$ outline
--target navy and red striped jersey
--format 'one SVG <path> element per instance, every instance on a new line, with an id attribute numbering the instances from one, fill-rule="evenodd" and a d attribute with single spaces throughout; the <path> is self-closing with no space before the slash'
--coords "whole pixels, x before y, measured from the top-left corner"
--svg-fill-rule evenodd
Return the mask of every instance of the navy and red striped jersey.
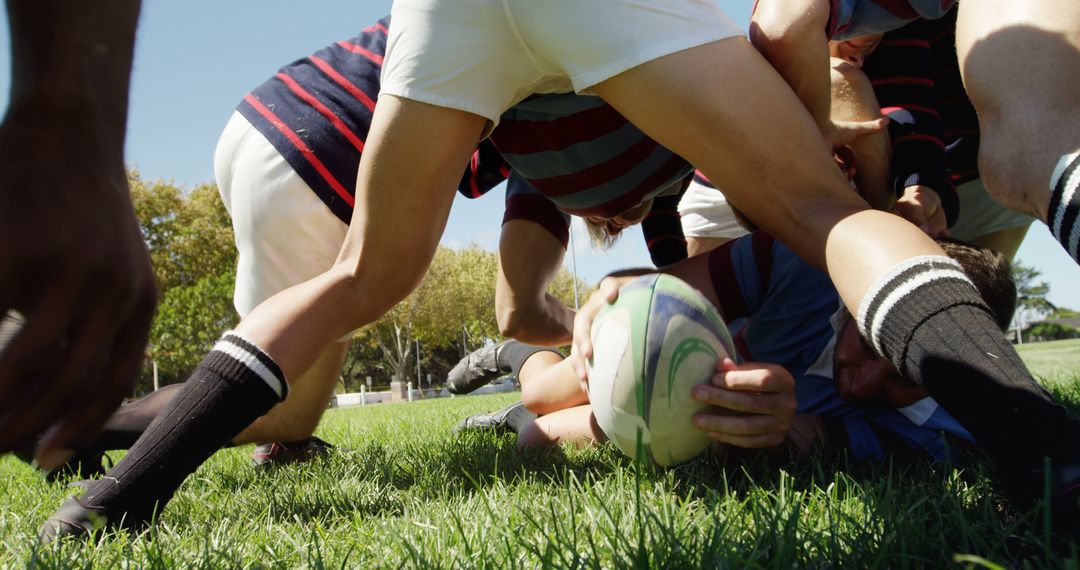
<path id="1" fill-rule="evenodd" d="M 977 115 L 963 87 L 955 49 L 955 28 L 956 12 L 955 8 L 945 17 L 934 21 L 919 20 L 885 35 L 877 50 L 866 59 L 864 68 L 884 113 L 890 117 L 889 132 L 892 143 L 892 186 L 898 197 L 907 186 L 917 185 L 929 186 L 940 195 L 950 226 L 955 221 L 959 206 L 954 186 L 979 178 L 977 163 L 979 143 L 979 129 Z"/>
<path id="2" fill-rule="evenodd" d="M 510 176 L 512 185 L 524 184 L 563 213 L 585 216 L 612 217 L 682 182 L 693 170 L 685 160 L 650 139 L 599 98 L 567 94 L 533 96 L 506 112 L 491 137 L 477 149 L 463 174 L 458 190 L 467 197 L 479 197 Z M 357 171 L 379 90 L 380 73 L 389 23 L 389 16 L 350 40 L 339 42 L 283 67 L 275 76 L 252 91 L 239 105 L 237 110 L 263 134 L 338 218 L 348 223 L 352 214 Z M 524 216 L 544 224 L 559 238 L 562 215 L 536 205 L 535 201 L 524 207 L 508 204 L 518 217 Z M 673 242 L 664 240 L 668 250 Z"/>

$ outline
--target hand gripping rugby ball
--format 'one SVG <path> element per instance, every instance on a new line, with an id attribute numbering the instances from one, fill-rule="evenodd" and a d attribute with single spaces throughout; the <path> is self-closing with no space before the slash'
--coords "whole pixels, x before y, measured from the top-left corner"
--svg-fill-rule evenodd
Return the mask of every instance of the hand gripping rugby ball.
<path id="1" fill-rule="evenodd" d="M 698 291 L 683 281 L 670 275 L 654 274 L 636 279 L 621 288 L 616 302 L 603 308 L 592 324 L 593 357 L 589 363 L 589 398 L 598 424 L 610 440 L 626 455 L 661 466 L 673 465 L 696 457 L 708 447 L 711 439 L 691 422 L 692 415 L 708 407 L 692 399 L 691 387 L 710 382 L 719 359 L 736 354 L 725 323 L 710 302 Z"/>

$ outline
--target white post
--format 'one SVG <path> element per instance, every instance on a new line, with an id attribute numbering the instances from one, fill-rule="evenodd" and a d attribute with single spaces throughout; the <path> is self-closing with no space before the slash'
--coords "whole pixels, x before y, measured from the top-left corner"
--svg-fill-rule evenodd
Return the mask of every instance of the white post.
<path id="1" fill-rule="evenodd" d="M 153 386 L 156 392 L 159 388 L 159 381 L 158 368 L 156 364 L 156 360 L 152 360 L 152 364 Z"/>
<path id="2" fill-rule="evenodd" d="M 572 217 L 568 228 L 573 272 L 573 287 L 575 310 L 579 310 L 579 297 L 577 284 L 576 251 L 574 244 L 573 218 Z"/>
<path id="3" fill-rule="evenodd" d="M 412 402 L 413 400 L 413 393 L 412 395 L 413 386 L 412 382 L 408 382 L 407 385 L 407 398 L 408 402 Z"/>
<path id="4" fill-rule="evenodd" d="M 360 401 L 362 406 L 367 404 L 366 403 L 366 395 L 365 386 L 361 384 L 360 391 Z"/>
<path id="5" fill-rule="evenodd" d="M 367 390 L 371 390 L 373 385 L 372 378 L 370 375 L 366 377 Z"/>
<path id="6" fill-rule="evenodd" d="M 426 376 L 427 384 L 426 384 L 429 389 L 432 387 L 432 382 L 431 373 L 427 373 Z"/>
<path id="7" fill-rule="evenodd" d="M 420 343 L 417 339 L 416 344 L 416 357 L 417 365 L 416 363 L 417 371 L 417 384 L 421 385 L 421 375 L 420 352 Z"/>

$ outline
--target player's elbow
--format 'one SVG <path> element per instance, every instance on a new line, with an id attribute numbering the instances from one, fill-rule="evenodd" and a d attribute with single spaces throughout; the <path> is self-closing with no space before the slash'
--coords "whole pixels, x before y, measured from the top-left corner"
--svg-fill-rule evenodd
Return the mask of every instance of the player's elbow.
<path id="1" fill-rule="evenodd" d="M 536 307 L 523 306 L 512 301 L 496 302 L 496 318 L 500 333 L 505 337 L 525 342 L 530 342 L 533 332 L 533 326 L 537 321 L 538 311 Z"/>
<path id="2" fill-rule="evenodd" d="M 765 54 L 785 53 L 806 47 L 808 42 L 824 36 L 831 9 L 828 0 L 775 0 L 759 2 L 752 18 L 749 34 L 752 44 Z"/>

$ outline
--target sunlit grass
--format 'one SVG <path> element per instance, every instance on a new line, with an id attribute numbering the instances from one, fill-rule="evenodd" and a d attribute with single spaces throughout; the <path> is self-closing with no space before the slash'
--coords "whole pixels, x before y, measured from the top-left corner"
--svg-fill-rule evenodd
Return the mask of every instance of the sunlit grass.
<path id="1" fill-rule="evenodd" d="M 0 566 L 183 568 L 297 567 L 590 568 L 654 567 L 661 568 L 899 567 L 980 566 L 980 560 L 1009 567 L 1077 565 L 1076 546 L 1050 554 L 1035 514 L 1018 514 L 1008 509 L 982 468 L 960 471 L 929 465 L 852 467 L 842 462 L 803 461 L 781 468 L 760 464 L 726 470 L 711 458 L 666 471 L 636 468 L 610 447 L 519 454 L 511 436 L 451 433 L 454 425 L 465 415 L 499 407 L 515 399 L 515 394 L 330 410 L 317 435 L 349 450 L 309 464 L 260 473 L 248 466 L 250 448 L 222 450 L 189 479 L 153 529 L 139 535 L 112 533 L 44 548 L 36 547 L 35 529 L 74 490 L 46 482 L 27 466 L 8 456 L 0 462 Z M 1052 370 L 1051 390 L 1080 410 L 1080 366 L 1080 342 L 1022 348 L 1037 374 Z"/>

